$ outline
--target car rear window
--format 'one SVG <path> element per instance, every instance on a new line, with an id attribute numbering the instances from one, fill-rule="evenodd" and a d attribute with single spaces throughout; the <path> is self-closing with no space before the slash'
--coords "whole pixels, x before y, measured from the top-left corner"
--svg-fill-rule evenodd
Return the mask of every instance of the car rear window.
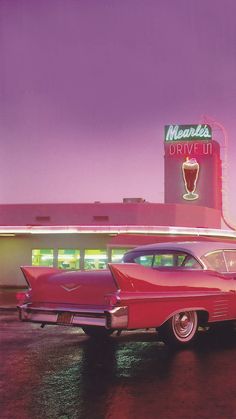
<path id="1" fill-rule="evenodd" d="M 202 267 L 200 263 L 192 256 L 186 253 L 176 252 L 167 252 L 165 253 L 161 253 L 154 255 L 153 267 L 176 267 L 192 269 L 202 269 Z"/>
<path id="2" fill-rule="evenodd" d="M 139 256 L 135 257 L 133 261 L 136 263 L 141 264 L 141 265 L 151 267 L 153 263 L 153 255 L 141 255 L 143 256 Z"/>
<path id="3" fill-rule="evenodd" d="M 154 260 L 153 265 L 155 267 L 168 267 L 181 266 L 185 256 L 183 255 L 176 254 L 170 253 L 161 253 L 163 254 L 158 254 L 154 256 Z"/>
<path id="4" fill-rule="evenodd" d="M 166 250 L 162 252 L 161 251 L 151 254 L 141 254 L 136 252 L 132 252 L 125 255 L 123 261 L 126 263 L 136 263 L 140 264 L 144 266 L 158 268 L 164 267 L 168 267 L 172 268 L 174 267 L 190 269 L 202 269 L 201 265 L 193 256 L 188 254 L 184 252 L 172 251 L 166 251 Z"/>

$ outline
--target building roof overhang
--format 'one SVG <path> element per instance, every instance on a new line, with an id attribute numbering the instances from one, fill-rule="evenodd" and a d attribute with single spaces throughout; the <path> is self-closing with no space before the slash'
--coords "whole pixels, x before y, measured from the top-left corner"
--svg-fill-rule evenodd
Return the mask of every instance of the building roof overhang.
<path id="1" fill-rule="evenodd" d="M 236 238 L 236 231 L 228 230 L 206 228 L 166 226 L 126 225 L 83 225 L 37 226 L 33 225 L 21 226 L 12 226 L 0 226 L 0 236 L 13 235 L 37 235 L 42 234 L 44 235 L 51 234 L 105 234 L 110 235 L 127 234 L 162 235 L 161 236 L 208 236 L 215 237 Z"/>

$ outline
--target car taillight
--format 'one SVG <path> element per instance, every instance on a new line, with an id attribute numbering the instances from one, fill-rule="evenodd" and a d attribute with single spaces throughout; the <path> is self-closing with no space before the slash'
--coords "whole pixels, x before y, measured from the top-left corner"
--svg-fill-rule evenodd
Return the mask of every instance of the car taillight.
<path id="1" fill-rule="evenodd" d="M 108 305 L 113 306 L 117 304 L 120 300 L 119 296 L 112 294 L 113 295 L 109 295 L 105 296 L 105 300 Z"/>
<path id="2" fill-rule="evenodd" d="M 19 305 L 22 304 L 26 303 L 30 301 L 30 293 L 28 292 L 20 292 L 16 293 L 16 298 L 17 302 Z"/>

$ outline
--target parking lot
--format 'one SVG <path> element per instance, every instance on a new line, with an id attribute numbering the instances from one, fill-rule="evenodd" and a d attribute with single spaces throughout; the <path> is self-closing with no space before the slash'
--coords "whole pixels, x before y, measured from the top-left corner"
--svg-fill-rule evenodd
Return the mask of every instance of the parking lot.
<path id="1" fill-rule="evenodd" d="M 91 418 L 127 419 L 140 418 L 176 419 L 213 418 L 232 419 L 236 418 L 236 377 L 235 370 L 236 348 L 236 330 L 231 333 L 215 332 L 201 332 L 197 341 L 192 348 L 178 351 L 173 351 L 157 339 L 155 331 L 126 332 L 102 342 L 96 342 L 84 335 L 80 328 L 47 326 L 42 330 L 39 325 L 19 322 L 15 311 L 0 311 L 1 353 L 1 418 L 5 419 L 58 418 L 62 419 Z"/>

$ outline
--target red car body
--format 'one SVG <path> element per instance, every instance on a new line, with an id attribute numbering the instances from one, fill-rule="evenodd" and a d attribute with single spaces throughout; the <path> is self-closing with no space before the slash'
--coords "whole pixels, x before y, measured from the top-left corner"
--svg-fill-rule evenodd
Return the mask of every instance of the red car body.
<path id="1" fill-rule="evenodd" d="M 219 322 L 230 322 L 236 320 L 236 244 L 231 244 L 210 242 L 178 243 L 174 242 L 140 247 L 129 252 L 124 257 L 124 263 L 109 264 L 109 270 L 101 271 L 62 271 L 58 269 L 39 267 L 21 267 L 29 286 L 29 290 L 25 293 L 20 294 L 18 307 L 21 320 L 46 324 L 54 324 L 80 326 L 89 335 L 104 336 L 111 333 L 115 330 L 127 330 L 156 327 L 164 341 L 175 344 L 185 345 L 195 338 L 199 325 L 209 325 Z M 225 262 L 225 268 L 220 264 L 217 271 L 211 262 L 215 260 L 217 264 Z M 137 260 L 148 261 L 149 266 L 140 265 Z M 157 266 L 153 263 L 157 260 Z"/>

